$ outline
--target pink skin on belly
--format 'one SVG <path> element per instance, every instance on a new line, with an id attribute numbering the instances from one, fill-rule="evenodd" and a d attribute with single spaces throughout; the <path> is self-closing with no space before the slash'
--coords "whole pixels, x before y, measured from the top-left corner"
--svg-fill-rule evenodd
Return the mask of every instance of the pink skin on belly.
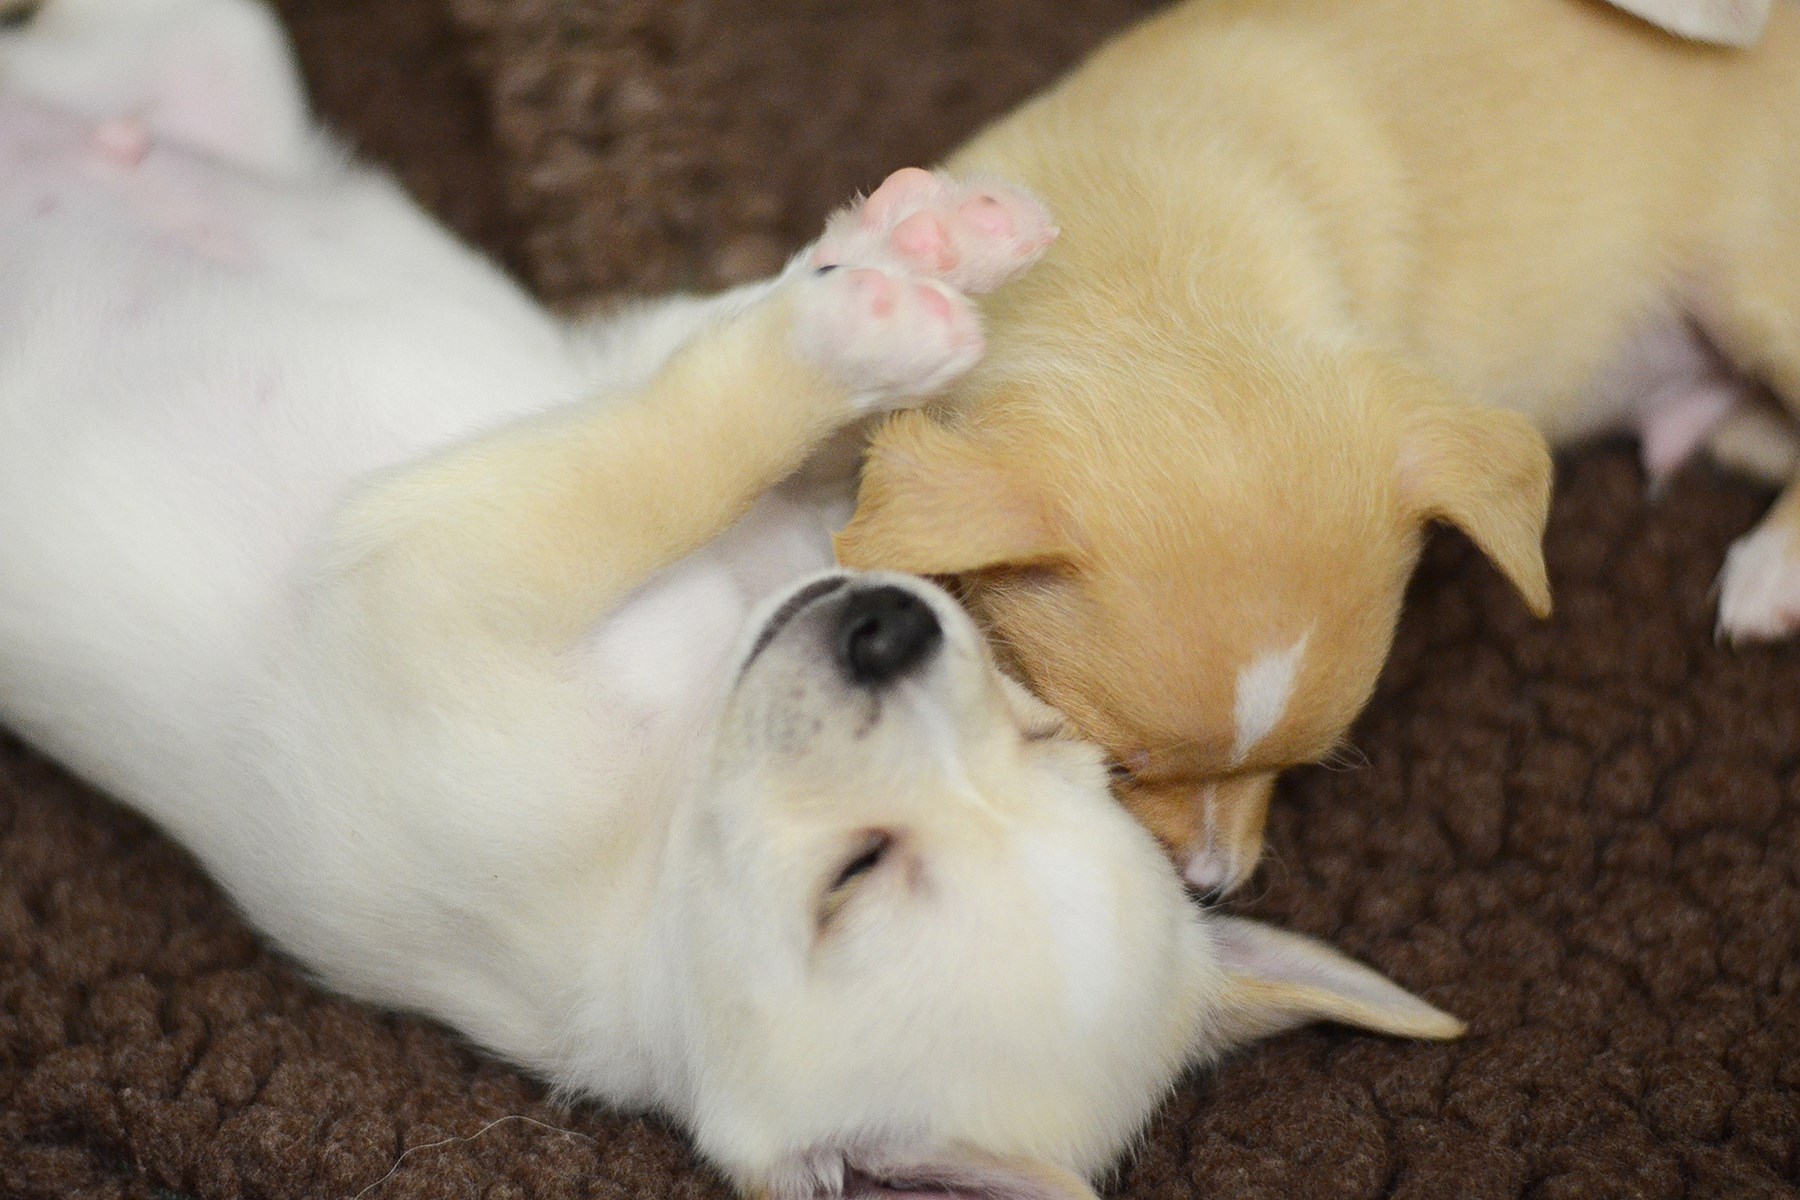
<path id="1" fill-rule="evenodd" d="M 237 266 L 249 261 L 248 247 L 240 232 L 231 228 L 222 208 L 209 199 L 204 174 L 187 151 L 164 149 L 144 122 L 130 115 L 96 122 L 30 103 L 9 99 L 0 104 L 0 204 L 23 203 L 31 216 L 45 220 L 60 215 L 81 192 L 100 188 L 113 192 L 114 210 L 138 215 L 147 227 L 204 258 Z"/>
<path id="2" fill-rule="evenodd" d="M 1579 403 L 1597 417 L 1590 428 L 1624 428 L 1639 435 L 1641 460 L 1654 491 L 1701 449 L 1717 426 L 1740 404 L 1755 396 L 1755 385 L 1737 374 L 1690 320 L 1679 316 L 1648 323 L 1629 339 L 1619 355 L 1599 372 Z"/>
<path id="3" fill-rule="evenodd" d="M 1639 412 L 1636 427 L 1641 440 L 1639 455 L 1653 488 L 1657 488 L 1681 468 L 1704 444 L 1720 422 L 1751 395 L 1750 385 L 1738 379 L 1722 379 L 1666 387 L 1654 395 Z"/>

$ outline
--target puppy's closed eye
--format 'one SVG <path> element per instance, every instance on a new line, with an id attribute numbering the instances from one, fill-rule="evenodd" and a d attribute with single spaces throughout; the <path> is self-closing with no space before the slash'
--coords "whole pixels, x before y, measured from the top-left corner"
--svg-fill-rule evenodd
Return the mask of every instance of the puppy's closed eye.
<path id="1" fill-rule="evenodd" d="M 858 838 L 850 855 L 844 862 L 825 891 L 819 907 L 819 924 L 822 929 L 830 923 L 854 894 L 858 886 L 880 867 L 894 845 L 894 835 L 884 830 L 869 830 Z"/>

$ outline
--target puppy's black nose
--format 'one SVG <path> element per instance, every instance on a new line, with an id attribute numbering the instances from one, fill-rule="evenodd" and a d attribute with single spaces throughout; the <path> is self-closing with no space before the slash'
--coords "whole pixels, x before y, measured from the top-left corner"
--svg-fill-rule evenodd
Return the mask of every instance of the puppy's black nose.
<path id="1" fill-rule="evenodd" d="M 942 641 L 942 628 L 927 603 L 906 589 L 886 585 L 855 592 L 843 603 L 835 643 L 836 661 L 853 683 L 873 687 L 888 683 L 930 656 Z"/>

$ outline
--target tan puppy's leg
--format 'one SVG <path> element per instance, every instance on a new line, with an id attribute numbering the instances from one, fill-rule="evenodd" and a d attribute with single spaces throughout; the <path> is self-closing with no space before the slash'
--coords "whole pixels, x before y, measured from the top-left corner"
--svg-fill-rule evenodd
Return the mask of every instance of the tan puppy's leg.
<path id="1" fill-rule="evenodd" d="M 1800 631 L 1800 483 L 1790 482 L 1775 504 L 1753 531 L 1732 545 L 1721 573 L 1719 588 L 1718 632 L 1722 637 L 1737 642 L 1785 639 Z"/>
<path id="2" fill-rule="evenodd" d="M 604 398 L 526 420 L 399 471 L 351 503 L 336 532 L 337 570 L 382 630 L 440 640 L 446 633 L 561 649 L 647 578 L 717 537 L 799 464 L 826 435 L 860 416 L 933 391 L 974 363 L 983 345 L 970 301 L 940 284 L 899 271 L 847 268 L 820 274 L 800 272 L 764 299 L 698 333 L 636 394 Z"/>

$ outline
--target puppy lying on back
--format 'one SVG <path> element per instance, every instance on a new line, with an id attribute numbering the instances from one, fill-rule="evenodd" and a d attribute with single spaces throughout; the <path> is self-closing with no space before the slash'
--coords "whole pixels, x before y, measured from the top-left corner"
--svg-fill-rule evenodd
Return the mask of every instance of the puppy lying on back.
<path id="1" fill-rule="evenodd" d="M 247 913 L 325 981 L 363 998 L 429 1013 L 572 1092 L 667 1111 L 742 1188 L 774 1197 L 1092 1197 L 1085 1179 L 1122 1151 L 1178 1072 L 1240 1042 L 1320 1016 L 1421 1036 L 1454 1036 L 1459 1023 L 1313 941 L 1197 911 L 1151 839 L 1109 797 L 1101 754 L 993 668 L 975 628 L 945 593 L 917 579 L 832 570 L 829 531 L 849 510 L 850 478 L 798 470 L 827 437 L 874 411 L 915 403 L 971 366 L 983 343 L 968 291 L 994 287 L 1029 264 L 1051 235 L 1043 212 L 1020 194 L 951 184 L 877 193 L 778 278 L 713 299 L 673 299 L 588 328 L 561 325 L 417 210 L 396 187 L 319 139 L 269 13 L 243 0 L 54 0 L 28 28 L 0 33 L 0 714 L 7 723 L 161 824 L 194 851 Z M 954 234 L 965 253 L 954 267 L 921 270 L 901 252 L 921 221 Z"/>
<path id="2" fill-rule="evenodd" d="M 1051 202 L 1064 235 L 1032 275 L 987 303 L 992 349 L 939 414 L 905 413 L 881 430 L 869 455 L 857 515 L 838 543 L 843 562 L 949 576 L 1030 684 L 1111 751 L 1124 798 L 1177 854 L 1195 888 L 1229 890 L 1254 868 L 1274 773 L 1334 748 L 1373 690 L 1427 523 L 1459 526 L 1543 615 L 1551 605 L 1540 545 L 1552 472 L 1540 431 L 1560 445 L 1617 428 L 1641 431 L 1652 473 L 1671 471 L 1760 383 L 1800 403 L 1800 11 L 1777 5 L 1762 45 L 1746 52 L 1689 45 L 1588 0 L 1209 0 L 1178 7 L 1118 39 L 1065 82 L 974 139 L 950 164 L 1019 179 Z M 1790 488 L 1766 522 L 1734 548 L 1721 579 L 1720 629 L 1731 638 L 1786 637 L 1800 621 L 1800 492 Z"/>

